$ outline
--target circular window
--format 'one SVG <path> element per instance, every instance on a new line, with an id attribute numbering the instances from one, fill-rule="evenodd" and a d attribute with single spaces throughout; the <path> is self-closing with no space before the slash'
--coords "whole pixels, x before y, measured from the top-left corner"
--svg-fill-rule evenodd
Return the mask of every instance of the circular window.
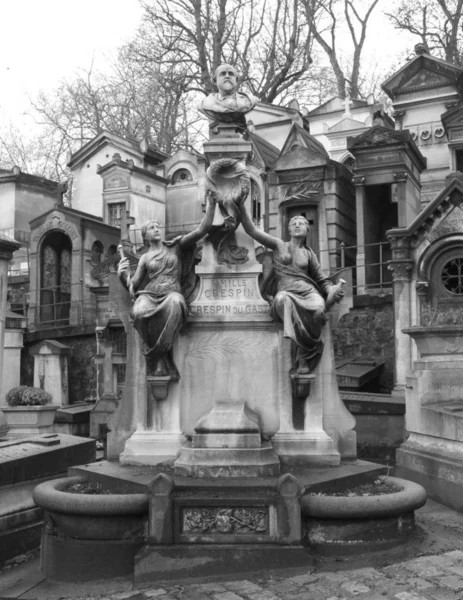
<path id="1" fill-rule="evenodd" d="M 426 129 L 421 132 L 421 138 L 424 140 L 428 140 L 431 136 L 431 131 Z"/>
<path id="2" fill-rule="evenodd" d="M 444 136 L 445 132 L 443 127 L 437 127 L 434 131 L 434 136 L 437 138 L 441 138 Z"/>
<path id="3" fill-rule="evenodd" d="M 441 271 L 441 280 L 446 290 L 451 293 L 457 295 L 463 295 L 463 257 L 459 257 L 449 260 L 451 261 L 446 262 Z"/>

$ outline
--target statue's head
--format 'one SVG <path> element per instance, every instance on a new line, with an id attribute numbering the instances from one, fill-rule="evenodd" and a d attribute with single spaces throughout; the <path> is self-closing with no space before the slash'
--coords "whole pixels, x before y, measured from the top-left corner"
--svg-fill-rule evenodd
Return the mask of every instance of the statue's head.
<path id="1" fill-rule="evenodd" d="M 160 241 L 162 238 L 161 232 L 161 228 L 159 222 L 155 220 L 149 220 L 144 223 L 141 228 L 141 233 L 144 245 L 149 248 L 150 241 Z"/>
<path id="2" fill-rule="evenodd" d="M 227 96 L 232 95 L 236 92 L 237 86 L 237 73 L 235 68 L 231 65 L 225 63 L 221 65 L 217 68 L 215 73 L 214 80 L 218 88 L 219 92 L 222 96 Z"/>
<path id="3" fill-rule="evenodd" d="M 310 227 L 308 220 L 304 216 L 300 215 L 296 215 L 290 219 L 288 226 L 289 231 L 291 236 L 298 237 L 305 237 L 309 231 Z"/>

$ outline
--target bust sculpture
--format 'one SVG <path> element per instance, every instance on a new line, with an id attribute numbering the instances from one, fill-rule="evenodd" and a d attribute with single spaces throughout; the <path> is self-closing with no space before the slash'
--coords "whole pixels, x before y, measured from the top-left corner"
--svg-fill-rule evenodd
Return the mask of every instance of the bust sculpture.
<path id="1" fill-rule="evenodd" d="M 258 99 L 252 95 L 241 91 L 237 91 L 238 86 L 236 69 L 232 66 L 227 64 L 222 64 L 216 69 L 214 80 L 218 89 L 218 93 L 211 94 L 204 99 L 199 110 L 208 117 L 215 123 L 234 123 L 242 129 L 246 127 L 244 115 L 254 108 L 258 101 Z"/>

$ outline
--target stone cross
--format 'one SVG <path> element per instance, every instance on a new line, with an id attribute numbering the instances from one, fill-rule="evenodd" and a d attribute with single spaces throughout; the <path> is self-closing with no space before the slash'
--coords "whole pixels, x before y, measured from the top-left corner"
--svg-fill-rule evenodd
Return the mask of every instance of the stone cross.
<path id="1" fill-rule="evenodd" d="M 351 116 L 350 107 L 353 103 L 353 101 L 351 100 L 349 92 L 346 92 L 346 94 L 344 102 L 345 107 L 345 111 L 344 115 L 347 116 Z"/>
<path id="2" fill-rule="evenodd" d="M 129 211 L 125 209 L 121 209 L 121 218 L 116 219 L 116 223 L 120 226 L 121 232 L 121 241 L 130 241 L 130 237 L 129 234 L 130 230 L 130 226 L 135 223 L 135 218 L 131 217 Z"/>

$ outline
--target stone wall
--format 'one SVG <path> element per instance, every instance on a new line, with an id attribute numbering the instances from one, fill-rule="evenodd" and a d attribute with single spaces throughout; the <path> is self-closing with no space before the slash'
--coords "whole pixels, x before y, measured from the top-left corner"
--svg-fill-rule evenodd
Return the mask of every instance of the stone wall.
<path id="1" fill-rule="evenodd" d="M 370 303 L 365 301 L 365 305 L 355 307 L 347 314 L 343 316 L 333 333 L 335 358 L 364 358 L 370 360 L 385 361 L 385 369 L 380 379 L 381 392 L 387 392 L 393 389 L 394 351 L 394 319 L 392 303 L 388 298 L 379 304 L 377 298 L 372 298 Z"/>
<path id="2" fill-rule="evenodd" d="M 96 354 L 96 339 L 95 335 L 88 336 L 60 337 L 59 341 L 71 348 L 68 366 L 69 378 L 69 400 L 70 404 L 81 402 L 87 398 L 96 396 L 96 368 L 94 358 Z M 21 384 L 33 386 L 33 367 L 34 361 L 28 350 L 30 343 L 22 350 L 21 361 Z"/>

